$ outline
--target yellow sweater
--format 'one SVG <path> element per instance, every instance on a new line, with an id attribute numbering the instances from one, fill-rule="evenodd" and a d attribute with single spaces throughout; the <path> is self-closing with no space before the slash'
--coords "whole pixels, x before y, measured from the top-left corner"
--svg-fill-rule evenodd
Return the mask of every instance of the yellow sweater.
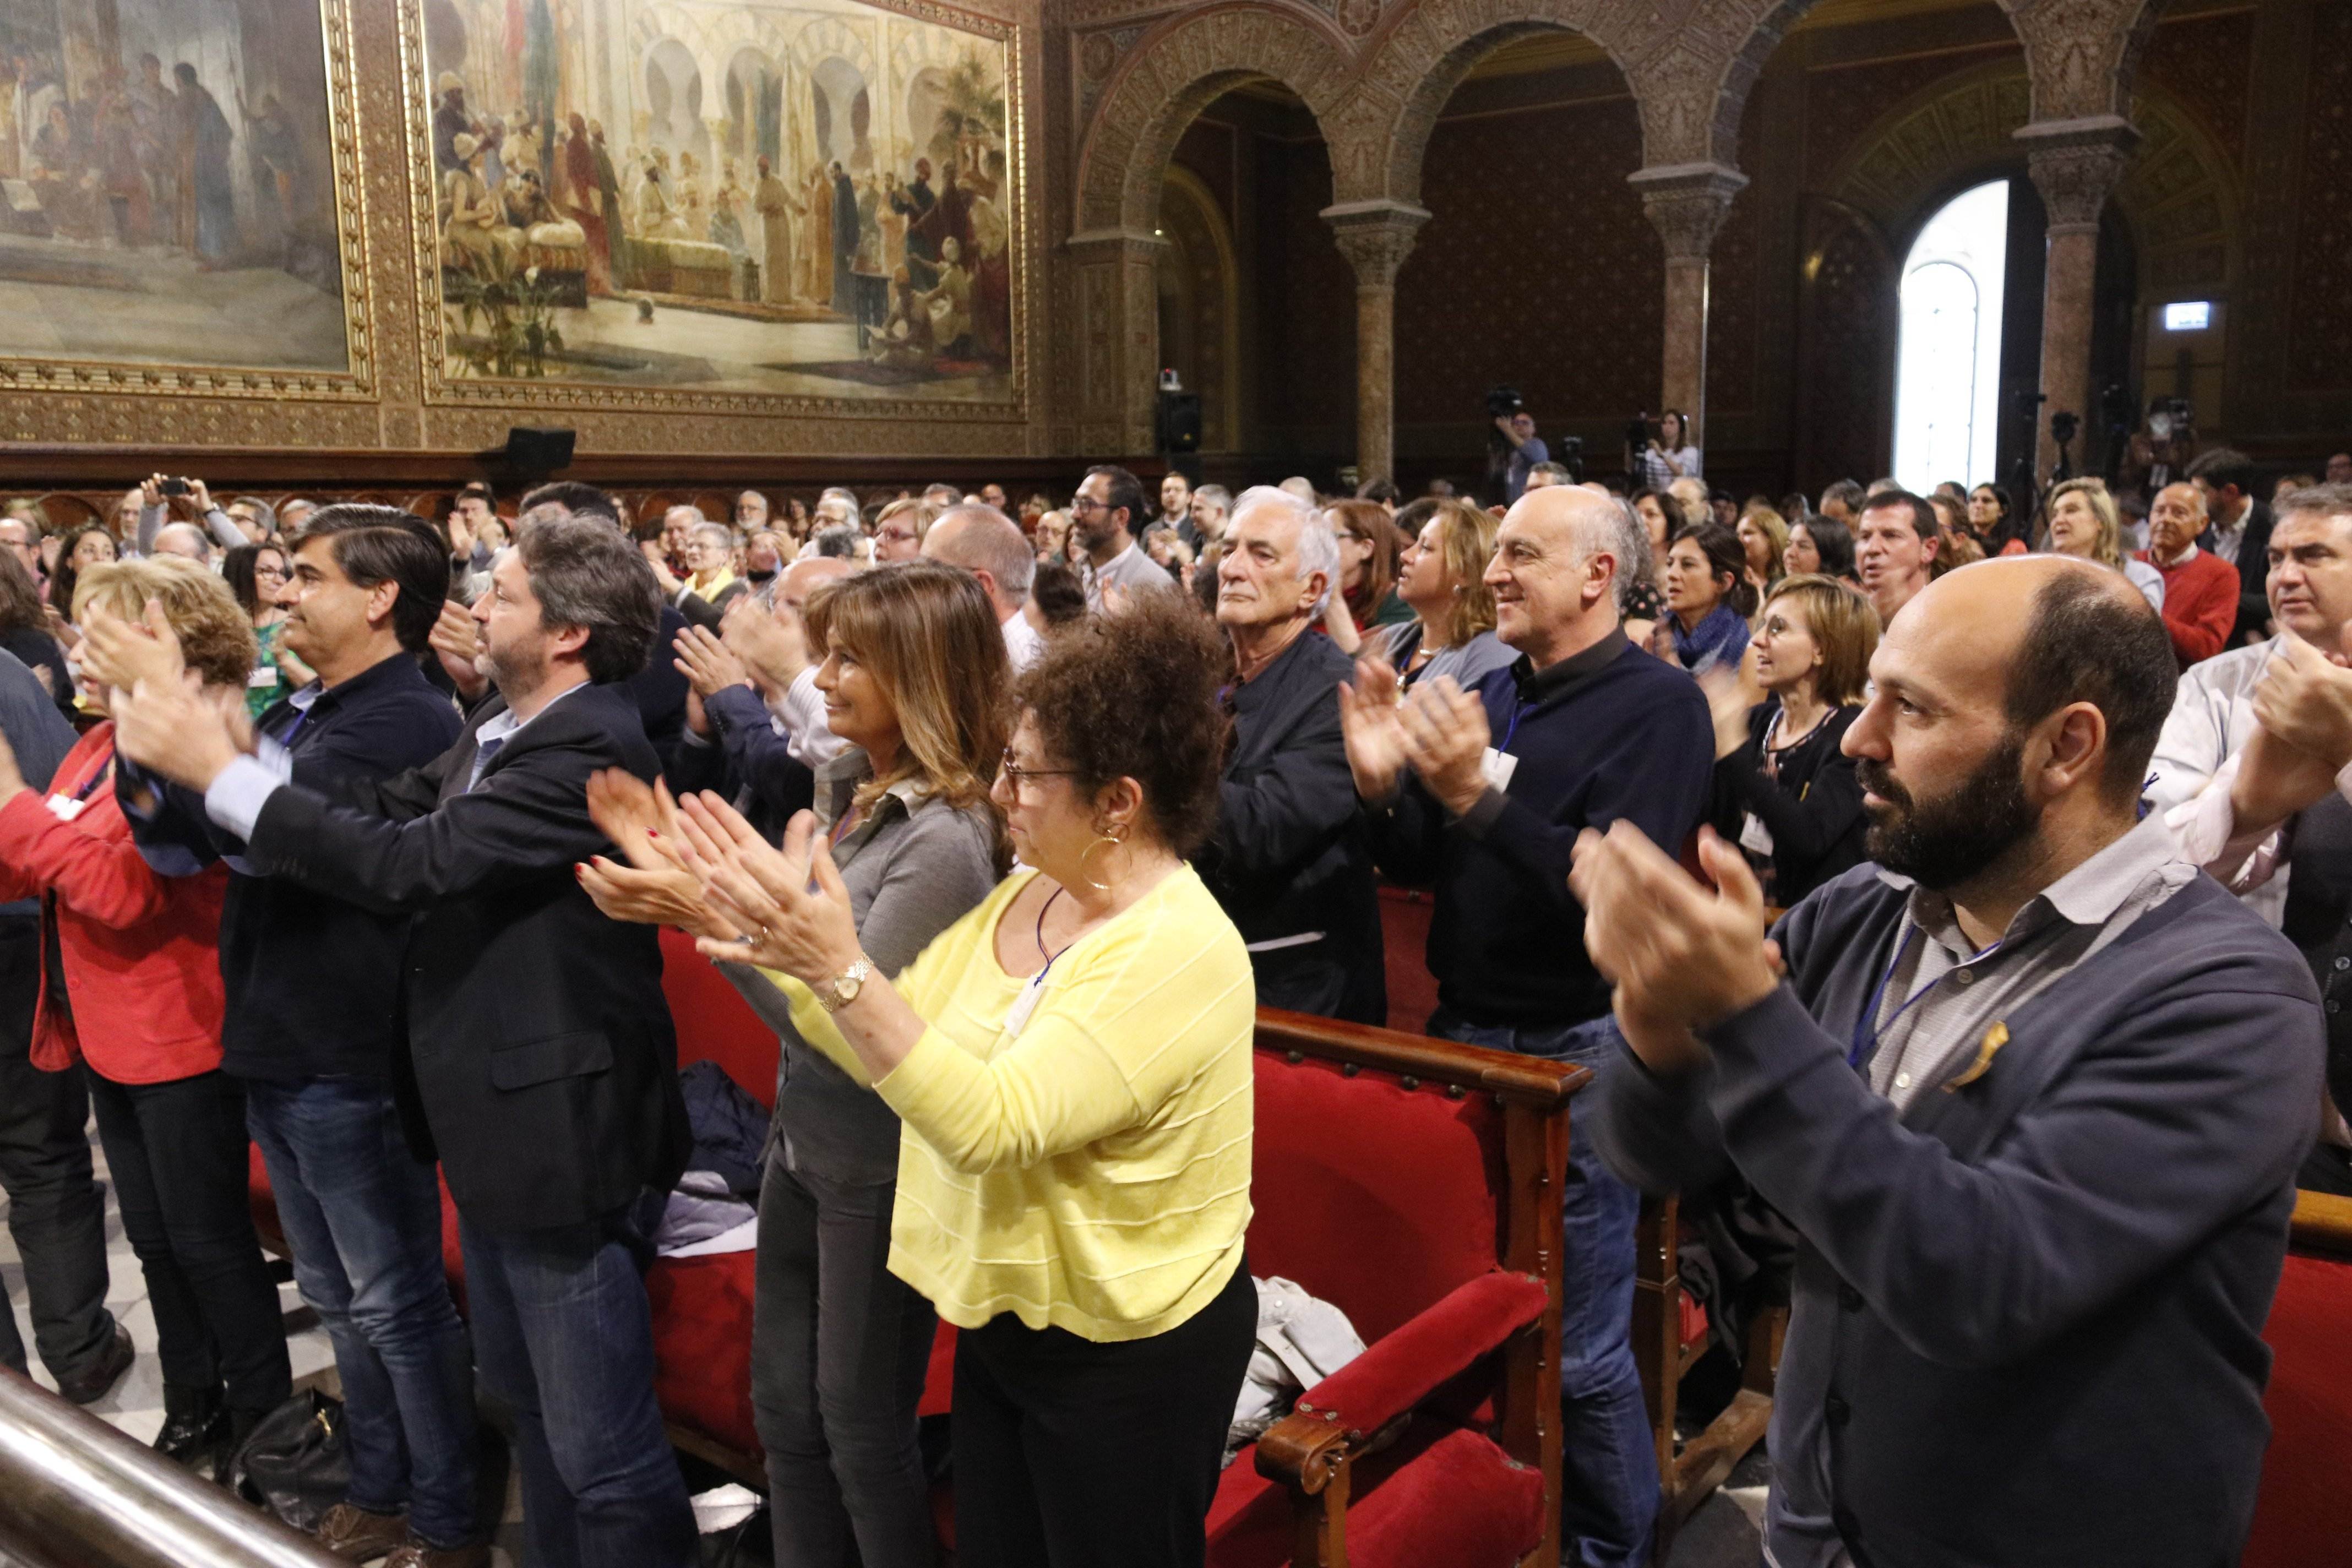
<path id="1" fill-rule="evenodd" d="M 913 1050 L 877 1088 L 904 1121 L 889 1266 L 961 1328 L 977 1328 L 1005 1310 L 1034 1329 L 1053 1325 L 1096 1342 L 1144 1339 L 1178 1327 L 1217 1295 L 1240 1264 L 1250 1211 L 1255 985 L 1241 936 L 1188 865 L 1061 954 L 1017 1037 L 1004 1025 L 1028 982 L 1002 971 L 992 943 L 1000 916 L 1030 879 L 1016 875 L 938 938 L 894 984 L 929 1026 Z M 804 987 L 792 985 L 795 1023 L 812 1044 L 837 1058 L 848 1049 Z"/>

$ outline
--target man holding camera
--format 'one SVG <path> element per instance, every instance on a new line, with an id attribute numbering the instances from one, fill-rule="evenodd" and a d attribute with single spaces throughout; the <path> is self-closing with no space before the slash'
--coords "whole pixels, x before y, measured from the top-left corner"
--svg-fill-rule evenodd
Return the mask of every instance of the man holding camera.
<path id="1" fill-rule="evenodd" d="M 1505 446 L 1495 449 L 1498 458 L 1506 447 L 1510 453 L 1500 469 L 1503 480 L 1503 501 L 1506 506 L 1517 502 L 1526 489 L 1528 475 L 1534 465 L 1549 461 L 1549 453 L 1544 442 L 1537 437 L 1534 419 L 1523 407 L 1509 414 L 1495 416 L 1494 422 Z"/>

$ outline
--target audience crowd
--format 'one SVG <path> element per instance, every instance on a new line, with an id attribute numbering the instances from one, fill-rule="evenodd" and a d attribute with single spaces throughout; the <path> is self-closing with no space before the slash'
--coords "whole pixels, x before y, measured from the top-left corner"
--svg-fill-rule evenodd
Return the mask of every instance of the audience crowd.
<path id="1" fill-rule="evenodd" d="M 776 1110 L 759 1160 L 751 1387 L 778 1563 L 928 1565 L 935 1552 L 916 1411 L 938 1322 L 958 1327 L 951 1441 L 959 1562 L 982 1567 L 1193 1564 L 1259 1320 L 1247 1269 L 1254 1007 L 1390 1022 L 1382 884 L 1427 899 L 1431 1037 L 1584 1066 L 1563 1196 L 1563 1533 L 1587 1565 L 1649 1561 L 1659 1464 L 1633 1347 L 1636 1224 L 1645 1190 L 1739 1229 L 1794 1303 L 1774 1424 L 1773 1562 L 2226 1562 L 2246 1529 L 2263 1444 L 2260 1335 L 2296 1185 L 2352 1194 L 2352 483 L 2258 487 L 2243 453 L 2207 450 L 2147 495 L 2076 478 L 2041 495 L 1851 481 L 1777 500 L 1711 490 L 1678 414 L 1666 415 L 1623 492 L 1553 464 L 1526 416 L 1496 420 L 1507 507 L 1369 485 L 1360 497 L 1086 468 L 1064 505 L 998 487 L 739 497 L 644 517 L 590 484 L 464 488 L 436 519 L 376 504 L 235 497 L 159 473 L 79 527 L 17 502 L 0 514 L 1 1162 L 40 1356 L 69 1399 L 100 1398 L 134 1358 L 110 1311 L 89 1113 L 157 1322 L 168 1456 L 217 1470 L 291 1391 L 278 1305 L 247 1202 L 247 1143 L 265 1163 L 300 1291 L 333 1345 L 351 1480 L 316 1533 L 341 1557 L 426 1568 L 481 1565 L 476 1381 L 511 1414 L 530 1563 L 659 1568 L 696 1562 L 694 1514 L 656 1404 L 646 1271 L 695 1145 L 656 931 L 681 929 L 780 1041 Z M 2014 1451 L 2046 1457 L 1988 1510 L 1969 1479 Z M 466 1264 L 463 1319 L 444 1276 L 443 1184 Z"/>

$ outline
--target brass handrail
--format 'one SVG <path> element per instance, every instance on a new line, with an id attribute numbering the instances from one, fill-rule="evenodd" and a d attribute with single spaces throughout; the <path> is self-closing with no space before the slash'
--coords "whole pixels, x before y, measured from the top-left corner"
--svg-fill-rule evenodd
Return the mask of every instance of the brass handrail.
<path id="1" fill-rule="evenodd" d="M 345 1568 L 312 1539 L 251 1507 L 21 1374 L 0 1368 L 0 1552 L 32 1568 Z"/>

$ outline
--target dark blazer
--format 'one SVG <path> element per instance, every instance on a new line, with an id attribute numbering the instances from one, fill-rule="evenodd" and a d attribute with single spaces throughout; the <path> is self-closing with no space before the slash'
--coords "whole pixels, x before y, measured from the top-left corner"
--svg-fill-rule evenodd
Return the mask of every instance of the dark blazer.
<path id="1" fill-rule="evenodd" d="M 2270 611 L 2266 596 L 2267 549 L 2275 521 L 2268 503 L 2257 499 L 2249 500 L 2250 509 L 2237 552 L 2236 566 L 2240 586 L 2238 615 L 2227 646 L 2242 647 L 2251 640 L 2265 640 Z M 2210 551 L 2213 533 L 2210 525 L 2198 541 L 2199 548 Z"/>
<path id="2" fill-rule="evenodd" d="M 1352 662 L 1326 637 L 1309 630 L 1248 682 L 1232 689 L 1233 740 L 1226 757 L 1215 837 L 1196 859 L 1203 879 L 1249 944 L 1322 932 L 1319 941 L 1251 953 L 1261 1005 L 1375 1024 L 1386 1021 L 1383 952 L 1371 858 L 1361 829 L 1339 717 L 1337 689 L 1352 673 Z"/>
<path id="3" fill-rule="evenodd" d="M 677 750 L 665 759 L 665 775 L 674 794 L 712 789 L 727 796 L 758 830 L 772 842 L 781 841 L 793 814 L 814 806 L 814 771 L 789 754 L 789 742 L 775 730 L 765 704 L 750 687 L 739 685 L 716 692 L 704 705 L 714 735 L 708 742 L 684 733 Z"/>
<path id="4" fill-rule="evenodd" d="M 1781 1468 L 1769 1521 L 1827 1516 L 1861 1568 L 2224 1567 L 2237 1562 L 2252 1517 L 2266 1438 L 2264 1321 L 2282 1270 L 2296 1167 L 2317 1130 L 2322 1020 L 2309 971 L 2287 942 L 2209 878 L 2199 876 L 2003 1020 L 2010 1040 L 1967 1085 L 1930 1089 L 1901 1113 L 1846 1062 L 1855 1024 L 1892 959 L 1907 893 L 1864 866 L 1822 888 L 1776 926 L 1790 983 L 1708 1033 L 1709 1065 L 1676 1079 L 1655 1078 L 1627 1052 L 1602 1072 L 1592 1131 L 1602 1156 L 1625 1178 L 1653 1192 L 1705 1186 L 1735 1166 L 1802 1237 L 1771 1432 Z"/>
<path id="5" fill-rule="evenodd" d="M 690 1150 L 655 927 L 608 921 L 578 886 L 573 866 L 611 847 L 587 816 L 584 790 L 590 773 L 616 765 L 649 781 L 658 771 L 626 687 L 580 687 L 545 709 L 506 743 L 468 794 L 479 728 L 506 707 L 495 697 L 475 714 L 457 744 L 424 768 L 345 791 L 349 805 L 294 784 L 271 795 L 247 847 L 257 868 L 367 906 L 415 915 L 408 948 L 406 1055 L 394 1084 L 420 1156 L 437 1155 L 461 1215 L 486 1228 L 509 1231 L 581 1223 L 675 1181 Z"/>
<path id="6" fill-rule="evenodd" d="M 117 769 L 116 789 L 142 854 L 164 875 L 191 875 L 226 857 L 233 871 L 221 911 L 220 958 L 227 994 L 222 1067 L 237 1077 L 290 1079 L 334 1075 L 385 1080 L 405 1034 L 403 1013 L 408 916 L 355 905 L 334 893 L 280 879 L 246 874 L 247 845 L 208 820 L 201 795 L 157 781 L 127 763 Z M 306 712 L 282 699 L 262 713 L 256 732 L 289 747 L 295 783 L 331 797 L 429 763 L 456 742 L 463 726 L 455 705 L 432 686 L 414 658 L 401 652 L 320 693 Z M 139 804 L 143 795 L 161 796 L 161 810 L 146 814 Z"/>

